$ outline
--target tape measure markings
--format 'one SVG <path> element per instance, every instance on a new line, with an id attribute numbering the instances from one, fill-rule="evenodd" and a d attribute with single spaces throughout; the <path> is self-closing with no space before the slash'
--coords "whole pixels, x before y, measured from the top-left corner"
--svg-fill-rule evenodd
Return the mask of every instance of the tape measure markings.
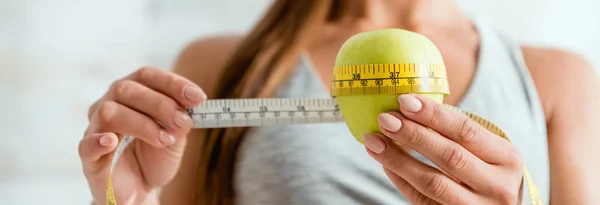
<path id="1" fill-rule="evenodd" d="M 400 79 L 398 80 L 407 79 L 434 79 L 445 80 L 448 78 L 438 77 L 420 76 L 416 76 L 418 77 L 406 77 L 388 78 L 379 78 L 357 79 L 349 79 L 335 80 L 336 82 L 340 82 L 340 81 L 344 82 L 349 81 L 353 81 L 370 80 L 387 80 Z"/>
<path id="2" fill-rule="evenodd" d="M 443 64 L 429 63 L 416 64 L 412 63 L 406 64 L 374 64 L 354 66 L 339 66 L 335 67 L 333 75 L 334 76 L 333 81 L 342 80 L 356 80 L 365 79 L 382 78 L 386 79 L 403 78 L 407 77 L 411 78 L 420 77 L 430 77 L 445 78 L 446 74 L 445 67 Z M 368 71 L 364 70 L 367 66 Z"/>
<path id="3" fill-rule="evenodd" d="M 445 68 L 443 64 L 417 63 L 407 63 L 403 64 L 375 64 L 352 66 L 335 66 L 333 78 L 331 85 L 331 96 L 357 95 L 378 94 L 420 93 L 437 93 L 450 94 L 448 89 Z"/>
<path id="4" fill-rule="evenodd" d="M 194 122 L 194 128 L 242 127 L 249 126 L 281 125 L 290 124 L 324 123 L 343 122 L 343 118 L 335 99 L 307 98 L 265 99 L 229 99 L 209 100 L 202 104 L 194 108 L 187 110 Z"/>

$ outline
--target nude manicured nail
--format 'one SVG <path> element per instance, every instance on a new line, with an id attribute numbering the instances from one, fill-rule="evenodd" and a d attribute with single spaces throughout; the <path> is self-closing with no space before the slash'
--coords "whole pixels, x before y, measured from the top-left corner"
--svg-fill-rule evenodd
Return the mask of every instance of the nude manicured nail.
<path id="1" fill-rule="evenodd" d="M 405 108 L 407 110 L 411 112 L 417 112 L 421 110 L 422 106 L 422 105 L 421 101 L 412 95 L 408 94 L 402 94 L 404 95 L 400 95 L 398 99 L 401 106 Z"/>
<path id="2" fill-rule="evenodd" d="M 99 141 L 99 144 L 103 146 L 107 146 L 111 145 L 111 137 L 108 135 L 104 135 L 106 136 L 102 136 Z"/>
<path id="3" fill-rule="evenodd" d="M 201 102 L 207 99 L 207 97 L 205 93 L 199 88 L 192 86 L 189 85 L 184 88 L 184 96 L 189 100 L 195 102 Z"/>
<path id="4" fill-rule="evenodd" d="M 401 120 L 396 117 L 390 114 L 386 113 L 381 113 L 383 114 L 379 114 L 377 119 L 380 125 L 381 126 L 388 131 L 392 132 L 396 132 L 399 131 L 402 125 Z"/>
<path id="5" fill-rule="evenodd" d="M 186 113 L 181 112 L 177 112 L 173 120 L 174 123 L 181 128 L 189 128 L 193 126 L 193 122 L 189 115 Z"/>
<path id="6" fill-rule="evenodd" d="M 383 152 L 386 146 L 384 141 L 377 136 L 376 136 L 372 134 L 365 134 L 363 137 L 363 141 L 366 147 L 373 152 L 379 154 Z"/>
<path id="7" fill-rule="evenodd" d="M 166 146 L 169 146 L 175 143 L 175 138 L 171 135 L 166 132 L 167 131 L 161 130 L 159 133 L 159 141 Z"/>

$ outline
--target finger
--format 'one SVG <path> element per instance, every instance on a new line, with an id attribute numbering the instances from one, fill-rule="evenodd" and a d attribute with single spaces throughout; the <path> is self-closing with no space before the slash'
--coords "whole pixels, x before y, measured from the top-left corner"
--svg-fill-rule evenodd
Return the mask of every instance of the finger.
<path id="1" fill-rule="evenodd" d="M 410 119 L 434 130 L 444 136 L 458 143 L 475 155 L 486 162 L 493 164 L 501 164 L 510 163 L 515 160 L 515 148 L 506 140 L 492 133 L 465 115 L 455 111 L 426 97 L 410 94 L 406 94 L 399 97 L 400 109 L 403 115 Z"/>
<path id="2" fill-rule="evenodd" d="M 132 80 L 148 87 L 174 99 L 180 104 L 187 107 L 192 107 L 206 100 L 207 97 L 204 91 L 194 83 L 183 77 L 176 74 L 155 68 L 149 67 L 140 69 L 126 78 L 126 80 Z"/>
<path id="3" fill-rule="evenodd" d="M 91 121 L 92 114 L 94 113 L 97 107 L 97 104 L 103 99 L 101 99 L 95 102 L 91 105 L 90 106 L 87 111 L 88 122 Z"/>
<path id="4" fill-rule="evenodd" d="M 411 204 L 420 205 L 438 205 L 439 203 L 426 196 L 422 194 L 417 190 L 410 184 L 405 180 L 400 177 L 393 172 L 388 169 L 384 168 L 385 173 L 395 186 L 404 196 Z"/>
<path id="5" fill-rule="evenodd" d="M 92 117 L 92 121 L 89 131 L 93 133 L 102 132 L 112 132 L 125 135 L 131 135 L 157 148 L 162 148 L 174 144 L 177 139 L 182 137 L 180 136 L 175 136 L 162 128 L 159 124 L 149 117 L 113 101 L 106 101 L 101 103 Z"/>
<path id="6" fill-rule="evenodd" d="M 465 204 L 473 202 L 476 198 L 474 194 L 445 175 L 438 170 L 414 158 L 414 157 L 398 148 L 390 139 L 376 134 L 366 134 L 363 139 L 369 155 L 379 162 L 386 168 L 405 180 L 421 193 L 426 196 L 442 204 Z"/>
<path id="7" fill-rule="evenodd" d="M 193 125 L 193 121 L 185 111 L 184 113 L 184 108 L 180 106 L 173 99 L 142 85 L 134 81 L 126 80 L 122 80 L 113 86 L 112 96 L 114 101 L 140 112 L 149 116 L 164 126 L 171 132 L 177 135 L 185 135 Z"/>
<path id="8" fill-rule="evenodd" d="M 97 133 L 83 138 L 80 142 L 78 148 L 78 152 L 81 160 L 84 165 L 89 165 L 90 163 L 94 163 L 103 156 L 109 153 L 114 150 L 117 146 L 118 140 L 117 136 L 113 133 Z"/>
<path id="9" fill-rule="evenodd" d="M 386 136 L 396 141 L 413 149 L 424 156 L 429 159 L 440 168 L 459 180 L 476 189 L 487 190 L 494 180 L 490 173 L 492 173 L 491 166 L 475 156 L 460 145 L 419 124 L 404 117 L 399 113 L 393 112 L 380 114 L 378 117 L 381 132 Z"/>

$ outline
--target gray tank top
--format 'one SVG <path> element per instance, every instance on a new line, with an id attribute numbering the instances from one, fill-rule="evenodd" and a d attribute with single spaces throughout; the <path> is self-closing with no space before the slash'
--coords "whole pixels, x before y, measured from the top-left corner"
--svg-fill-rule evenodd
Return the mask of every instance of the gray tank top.
<path id="1" fill-rule="evenodd" d="M 379 164 L 366 153 L 363 146 L 355 140 L 344 123 L 261 127 L 251 129 L 247 135 L 239 150 L 235 173 L 234 185 L 238 204 L 284 204 L 291 205 L 322 204 L 410 204 L 388 179 Z M 493 30 L 477 24 L 481 40 L 478 66 L 472 85 L 458 107 L 476 113 L 500 126 L 508 135 L 513 143 L 520 151 L 545 204 L 549 202 L 549 168 L 545 117 L 534 84 L 526 66 L 519 46 L 513 41 L 500 35 Z M 303 56 L 298 65 L 295 75 L 279 90 L 277 97 L 329 97 L 328 88 L 323 85 L 307 57 Z M 430 161 L 418 154 L 414 155 L 421 160 L 432 165 Z M 525 190 L 525 200 L 528 204 L 528 194 Z"/>

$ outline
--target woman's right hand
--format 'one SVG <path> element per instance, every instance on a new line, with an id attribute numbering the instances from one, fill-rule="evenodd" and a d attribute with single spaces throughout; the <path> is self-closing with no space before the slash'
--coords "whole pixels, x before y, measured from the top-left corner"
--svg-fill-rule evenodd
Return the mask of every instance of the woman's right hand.
<path id="1" fill-rule="evenodd" d="M 207 97 L 201 88 L 190 81 L 181 76 L 155 68 L 142 68 L 124 78 L 114 82 L 107 93 L 91 106 L 88 113 L 89 125 L 82 140 L 79 144 L 79 154 L 82 161 L 83 171 L 96 204 L 102 204 L 106 203 L 107 178 L 109 173 L 110 164 L 119 140 L 118 136 L 130 135 L 136 138 L 129 146 L 121 156 L 113 172 L 112 179 L 115 196 L 119 205 L 130 204 L 146 204 L 158 201 L 157 189 L 172 180 L 178 170 L 182 157 L 186 140 L 185 136 L 194 125 L 185 108 L 195 106 L 205 101 Z"/>

